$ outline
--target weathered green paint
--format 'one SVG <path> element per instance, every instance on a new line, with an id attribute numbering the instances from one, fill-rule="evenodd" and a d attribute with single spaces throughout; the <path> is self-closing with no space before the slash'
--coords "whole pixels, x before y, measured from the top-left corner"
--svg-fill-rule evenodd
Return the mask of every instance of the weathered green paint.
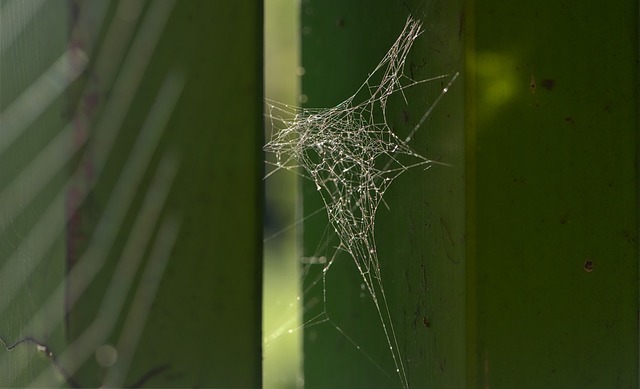
<path id="1" fill-rule="evenodd" d="M 385 197 L 390 209 L 378 208 L 376 237 L 385 288 L 411 388 L 613 387 L 638 387 L 638 245 L 639 227 L 638 190 L 638 2 L 624 1 L 605 8 L 585 3 L 547 2 L 531 4 L 423 2 L 416 6 L 384 2 L 332 2 L 306 1 L 302 10 L 302 91 L 309 107 L 332 107 L 352 94 L 394 41 L 409 13 L 423 21 L 426 33 L 414 44 L 409 65 L 427 63 L 412 76 L 417 79 L 458 71 L 462 74 L 411 145 L 423 155 L 452 164 L 407 172 L 393 183 Z M 332 265 L 327 277 L 327 313 L 333 321 L 305 329 L 305 384 L 309 387 L 401 387 L 376 312 L 367 295 L 361 297 L 360 278 L 350 258 L 344 256 Z M 387 115 L 400 134 L 411 128 L 443 86 L 439 81 L 408 90 L 408 106 L 397 100 L 391 104 Z M 336 241 L 323 246 L 327 218 L 319 214 L 305 222 L 304 256 L 332 254 Z M 305 320 L 323 311 L 319 269 L 312 268 L 306 282 Z M 303 185 L 304 210 L 306 215 L 322 207 L 313 184 Z M 363 351 L 336 330 L 338 325 Z"/>
<path id="2" fill-rule="evenodd" d="M 468 147 L 467 224 L 469 363 L 470 387 L 513 388 L 567 387 L 598 388 L 612 387 L 625 388 L 638 387 L 638 139 L 638 1 L 628 0 L 602 7 L 590 2 L 468 3 L 466 42 L 467 143 Z"/>

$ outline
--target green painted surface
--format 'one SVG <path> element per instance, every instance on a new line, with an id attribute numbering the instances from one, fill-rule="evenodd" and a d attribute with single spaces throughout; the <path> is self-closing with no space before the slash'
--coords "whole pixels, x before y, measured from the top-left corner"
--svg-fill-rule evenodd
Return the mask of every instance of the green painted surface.
<path id="1" fill-rule="evenodd" d="M 465 387 L 464 312 L 464 171 L 463 83 L 460 77 L 410 143 L 415 150 L 425 156 L 452 165 L 410 170 L 394 181 L 384 196 L 389 209 L 382 205 L 377 210 L 375 235 L 383 282 L 410 387 Z M 422 22 L 425 32 L 417 39 L 407 60 L 406 75 L 418 80 L 462 70 L 461 2 L 414 2 L 389 4 L 385 2 L 327 2 L 309 1 L 302 4 L 302 61 L 305 71 L 302 81 L 302 91 L 308 98 L 307 107 L 331 107 L 353 94 L 382 58 L 398 36 L 410 14 Z M 327 313 L 333 322 L 306 328 L 304 337 L 305 385 L 309 388 L 402 388 L 402 383 L 398 375 L 376 310 L 367 292 L 361 289 L 362 279 L 349 256 L 341 255 L 331 268 L 326 277 Z M 389 100 L 388 122 L 402 139 L 413 129 L 451 77 L 406 89 L 407 104 L 400 94 Z M 309 218 L 304 227 L 304 256 L 332 255 L 337 242 L 333 240 L 326 249 L 317 245 L 325 243 L 326 215 Z M 321 302 L 323 286 L 319 281 L 305 297 L 306 321 L 323 310 Z M 321 207 L 314 184 L 306 182 L 303 186 L 303 202 L 306 215 Z M 308 287 L 317 280 L 320 266 L 314 265 L 305 280 Z M 355 345 L 337 330 L 336 325 L 354 341 Z"/>
<path id="2" fill-rule="evenodd" d="M 587 388 L 638 387 L 638 133 L 638 2 L 621 1 L 603 8 L 589 2 L 486 3 L 469 5 L 467 37 L 467 130 L 469 178 L 467 228 L 469 271 L 469 370 L 471 387 L 511 388 L 576 387 Z"/>
<path id="3" fill-rule="evenodd" d="M 89 66 L 64 97 L 69 106 L 53 111 L 56 119 L 67 120 L 76 113 L 58 155 L 66 159 L 60 181 L 74 175 L 67 188 L 58 183 L 51 193 L 61 190 L 60 215 L 55 227 L 61 242 L 30 278 L 12 304 L 10 315 L 0 314 L 3 336 L 13 340 L 33 335 L 57 356 L 58 368 L 29 341 L 9 352 L 0 347 L 0 385 L 65 386 L 63 369 L 69 385 L 87 387 L 100 385 L 162 387 L 259 387 L 261 383 L 262 177 L 263 108 L 262 95 L 262 6 L 259 1 L 215 2 L 204 0 L 159 1 L 65 2 L 59 13 L 39 13 L 46 21 L 63 20 L 58 55 L 68 46 L 81 48 L 89 58 Z M 6 272 L 4 252 L 23 243 L 37 246 L 46 236 L 26 237 L 25 215 L 19 215 L 2 234 L 2 272 Z M 25 326 L 57 283 L 61 283 L 40 334 Z M 12 148 L 2 156 L 18 167 L 0 177 L 1 184 L 21 171 L 19 156 L 25 149 Z M 115 346 L 119 354 L 113 369 L 107 369 L 108 359 L 99 361 L 103 345 Z M 40 202 L 27 203 L 25 214 L 38 220 Z M 24 50 L 44 56 L 48 52 L 31 43 Z M 67 221 L 65 217 L 71 204 L 82 207 Z M 100 5 L 107 5 L 104 24 L 99 28 Z M 28 72 L 14 59 L 15 74 Z M 68 39 L 68 25 L 78 22 L 78 27 Z M 80 140 L 83 129 L 92 136 L 85 143 Z M 33 139 L 44 143 L 42 127 Z M 124 368 L 123 378 L 112 373 Z M 78 204 L 77 192 L 87 199 Z M 1 380 L 17 376 L 16 380 L 8 383 Z M 73 307 L 67 316 L 63 314 L 65 307 Z M 5 104 L 4 72 L 2 108 Z"/>
<path id="4" fill-rule="evenodd" d="M 544 387 L 638 387 L 638 243 L 639 229 L 638 190 L 638 2 L 626 1 L 604 8 L 585 3 L 553 2 L 524 4 L 426 3 L 413 7 L 404 4 L 306 1 L 302 9 L 302 91 L 309 107 L 332 107 L 353 94 L 397 36 L 408 13 L 423 21 L 426 31 L 416 43 L 409 58 L 417 79 L 460 70 L 461 75 L 411 145 L 425 156 L 452 164 L 407 172 L 393 183 L 385 196 L 390 209 L 380 206 L 377 216 L 376 237 L 384 285 L 411 388 L 479 387 L 483 388 Z M 361 279 L 351 259 L 343 254 L 332 266 L 323 287 L 319 266 L 312 266 L 306 279 L 305 320 L 323 312 L 322 293 L 327 290 L 326 312 L 333 322 L 305 327 L 305 384 L 309 387 L 401 387 L 375 308 L 360 287 Z M 443 86 L 437 81 L 407 91 L 408 107 L 401 101 L 391 101 L 388 112 L 390 121 L 399 134 L 411 128 Z M 304 257 L 331 255 L 338 241 L 326 244 L 327 222 L 322 213 L 305 221 Z M 302 185 L 305 215 L 323 206 L 312 183 Z M 340 333 L 338 326 L 361 350 Z"/>
<path id="5" fill-rule="evenodd" d="M 258 387 L 261 382 L 261 291 L 262 159 L 260 149 L 262 141 L 262 13 L 260 4 L 252 1 L 227 3 L 204 1 L 176 1 L 124 124 L 131 131 L 123 134 L 114 148 L 112 171 L 107 170 L 104 189 L 96 189 L 97 202 L 108 201 L 111 194 L 108 182 L 120 174 L 126 156 L 164 80 L 171 71 L 177 70 L 185 75 L 186 82 L 152 161 L 152 167 L 165 152 L 174 152 L 180 157 L 180 167 L 164 207 L 163 215 L 176 214 L 181 220 L 180 231 L 157 292 L 125 383 L 135 382 L 158 369 L 145 384 L 157 387 Z M 104 293 L 116 262 L 117 257 L 111 259 L 78 308 L 76 334 L 83 330 L 82 317 L 95 317 L 91 303 Z M 125 223 L 125 231 L 131 226 L 153 173 L 147 171 Z M 84 369 L 80 378 L 87 380 L 100 374 L 93 359 Z M 110 340 L 115 345 L 124 324 L 121 320 Z M 128 234 L 121 233 L 115 247 L 123 247 Z M 133 304 L 129 299 L 125 308 Z"/>
<path id="6" fill-rule="evenodd" d="M 65 346 L 63 330 L 47 330 L 47 317 L 34 318 L 42 304 L 50 299 L 52 292 L 65 275 L 65 243 L 58 227 L 64 225 L 64 199 L 56 196 L 67 177 L 65 170 L 44 171 L 40 157 L 50 142 L 63 132 L 67 107 L 66 100 L 57 90 L 69 61 L 61 60 L 67 44 L 68 22 L 66 5 L 60 2 L 26 3 L 1 1 L 3 21 L 9 15 L 13 20 L 2 23 L 0 62 L 0 336 L 9 347 L 29 336 L 40 341 L 46 340 L 54 348 L 59 349 Z M 32 343 L 21 343 L 9 352 L 0 341 L 0 387 L 24 387 L 38 374 L 50 365 L 49 361 Z M 22 25 L 22 30 L 16 32 L 14 20 L 24 21 L 30 18 L 24 15 L 32 15 L 31 23 Z M 57 312 L 62 312 L 63 298 L 59 296 L 52 298 Z M 40 91 L 41 100 L 33 102 L 34 95 L 25 99 L 30 90 Z M 30 174 L 23 174 L 35 163 L 38 168 Z M 42 73 L 48 76 L 43 83 Z M 55 62 L 64 65 L 56 67 Z"/>

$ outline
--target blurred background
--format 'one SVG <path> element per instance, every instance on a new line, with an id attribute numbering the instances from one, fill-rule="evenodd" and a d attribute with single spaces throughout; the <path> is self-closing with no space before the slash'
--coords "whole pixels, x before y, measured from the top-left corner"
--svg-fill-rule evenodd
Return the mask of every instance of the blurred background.
<path id="1" fill-rule="evenodd" d="M 264 250 L 263 339 L 263 366 L 264 370 L 263 383 L 265 388 L 295 388 L 304 386 L 301 372 L 302 354 L 301 331 L 296 330 L 301 324 L 298 299 L 300 287 L 299 264 L 296 253 L 296 237 L 301 226 L 296 225 L 296 206 L 297 180 L 296 175 L 284 169 L 265 180 L 266 197 L 265 201 Z M 299 0 L 265 0 L 265 97 L 276 102 L 297 106 L 299 90 Z M 266 140 L 272 131 L 270 118 L 265 117 Z M 267 160 L 273 156 L 266 155 Z M 271 169 L 266 165 L 267 172 Z"/>

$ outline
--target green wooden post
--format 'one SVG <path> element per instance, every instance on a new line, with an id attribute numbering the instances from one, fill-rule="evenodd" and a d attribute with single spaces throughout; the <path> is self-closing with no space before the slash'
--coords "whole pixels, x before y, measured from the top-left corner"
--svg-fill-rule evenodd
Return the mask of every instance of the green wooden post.
<path id="1" fill-rule="evenodd" d="M 45 355 L 15 377 L 12 360 L 24 357 L 24 351 L 37 354 L 36 343 L 28 341 L 10 351 L 0 349 L 4 364 L 0 364 L 0 386 L 32 384 L 50 386 L 67 384 L 73 386 L 109 386 L 140 385 L 158 387 L 259 387 L 261 383 L 262 181 L 263 102 L 262 97 L 262 4 L 258 2 L 166 1 L 124 1 L 116 2 L 73 2 L 71 9 L 62 9 L 73 28 L 68 44 L 87 53 L 89 65 L 67 94 L 73 120 L 69 131 L 68 160 L 62 181 L 72 175 L 72 180 L 62 189 L 67 207 L 80 207 L 77 213 L 61 217 L 57 227 L 62 235 L 62 262 L 41 261 L 47 266 L 68 267 L 68 276 L 55 278 L 57 304 L 47 305 L 44 330 L 35 334 L 26 324 L 33 318 L 28 316 L 18 324 L 17 336 L 33 336 L 55 354 L 56 363 Z M 16 303 L 0 319 L 3 328 L 14 326 L 26 311 Z M 34 299 L 27 301 L 37 311 L 44 301 Z M 104 11 L 102 29 L 97 24 Z M 41 14 L 47 21 L 53 14 Z M 32 283 L 25 288 L 40 288 Z"/>
<path id="2" fill-rule="evenodd" d="M 602 10 L 588 4 L 535 3 L 528 6 L 467 2 L 412 2 L 391 5 L 385 2 L 308 2 L 302 4 L 302 91 L 309 107 L 332 107 L 353 94 L 397 36 L 408 13 L 423 21 L 425 33 L 415 44 L 406 66 L 416 80 L 460 70 L 461 75 L 411 144 L 420 154 L 452 165 L 411 170 L 396 180 L 385 195 L 389 210 L 381 205 L 377 213 L 376 238 L 382 275 L 410 387 L 637 387 L 638 383 L 638 132 L 638 3 L 628 0 Z M 361 279 L 350 257 L 342 254 L 327 273 L 326 288 L 320 280 L 320 266 L 312 266 L 306 279 L 305 321 L 325 311 L 321 296 L 326 290 L 329 322 L 305 328 L 305 384 L 309 387 L 401 387 L 375 308 L 360 287 Z M 388 119 L 400 136 L 410 130 L 444 86 L 438 81 L 406 90 L 408 105 L 396 100 L 387 109 Z M 336 239 L 324 246 L 327 218 L 321 215 L 307 219 L 304 235 L 304 257 L 332 254 Z M 302 187 L 305 215 L 323 206 L 312 182 Z"/>

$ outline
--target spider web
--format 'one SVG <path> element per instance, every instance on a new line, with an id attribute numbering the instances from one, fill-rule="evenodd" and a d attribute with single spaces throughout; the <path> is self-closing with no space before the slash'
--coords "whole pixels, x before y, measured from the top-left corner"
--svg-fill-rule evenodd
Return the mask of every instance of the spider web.
<path id="1" fill-rule="evenodd" d="M 415 81 L 404 74 L 405 62 L 413 43 L 422 31 L 420 22 L 409 16 L 402 32 L 373 72 L 353 95 L 333 108 L 319 109 L 300 109 L 293 119 L 286 119 L 286 114 L 292 107 L 269 102 L 269 113 L 274 131 L 264 150 L 275 155 L 275 162 L 266 162 L 274 167 L 267 177 L 279 170 L 286 169 L 313 181 L 323 200 L 329 221 L 339 240 L 338 250 L 346 252 L 352 257 L 378 313 L 395 366 L 403 387 L 408 388 L 407 378 L 383 285 L 374 235 L 376 213 L 386 191 L 396 178 L 411 168 L 418 167 L 427 168 L 436 162 L 416 153 L 408 143 L 456 78 L 456 74 L 408 136 L 403 140 L 393 132 L 387 120 L 386 110 L 388 97 L 395 94 L 403 94 L 403 89 L 434 79 Z M 333 261 L 328 261 L 322 274 L 327 272 Z"/>

